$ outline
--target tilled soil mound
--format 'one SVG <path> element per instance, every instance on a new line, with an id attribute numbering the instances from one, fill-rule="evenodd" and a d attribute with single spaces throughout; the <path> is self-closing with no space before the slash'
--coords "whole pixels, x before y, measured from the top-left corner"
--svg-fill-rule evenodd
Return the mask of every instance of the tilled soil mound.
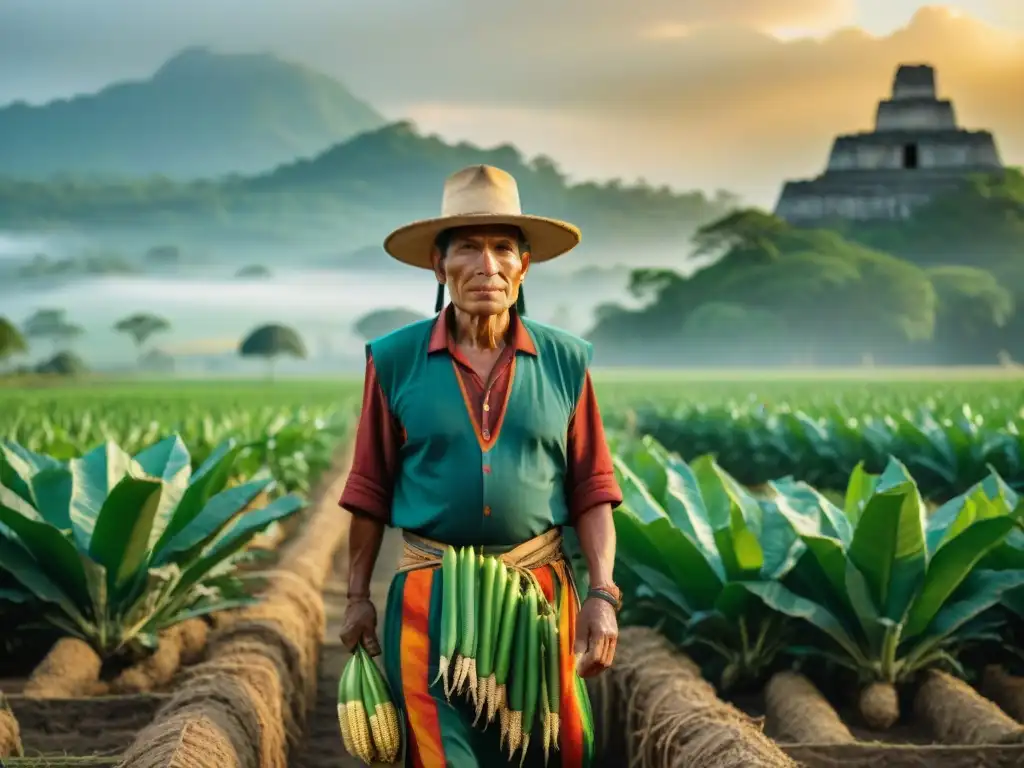
<path id="1" fill-rule="evenodd" d="M 710 683 L 703 679 L 697 666 L 656 631 L 641 627 L 629 627 L 621 631 L 614 666 L 589 686 L 594 710 L 598 765 L 679 768 L 796 768 L 797 764 L 761 731 L 761 723 L 719 699 Z"/>

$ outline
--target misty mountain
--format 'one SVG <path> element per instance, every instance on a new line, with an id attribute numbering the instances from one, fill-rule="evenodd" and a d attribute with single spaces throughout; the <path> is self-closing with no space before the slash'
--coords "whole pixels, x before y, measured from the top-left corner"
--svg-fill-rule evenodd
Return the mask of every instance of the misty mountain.
<path id="1" fill-rule="evenodd" d="M 606 263 L 635 263 L 642 248 L 649 264 L 652 245 L 664 245 L 679 259 L 689 250 L 688 241 L 696 227 L 716 219 L 736 206 L 736 199 L 725 191 L 709 197 L 700 191 L 683 192 L 618 181 L 574 183 L 564 176 L 550 157 L 527 158 L 515 147 L 507 144 L 488 149 L 465 143 L 450 144 L 437 137 L 422 135 L 410 122 L 401 122 L 363 133 L 310 158 L 281 165 L 271 172 L 242 177 L 175 183 L 157 179 L 77 180 L 73 183 L 0 180 L 0 230 L 83 230 L 113 232 L 132 228 L 154 241 L 211 243 L 215 240 L 244 239 L 259 245 L 329 247 L 340 255 L 371 245 L 378 247 L 387 231 L 410 220 L 438 215 L 444 178 L 460 168 L 479 163 L 495 165 L 516 176 L 524 211 L 566 219 L 582 227 L 584 251 L 606 250 Z"/>
<path id="2" fill-rule="evenodd" d="M 371 106 L 352 95 L 341 83 L 325 75 L 268 54 L 220 54 L 204 48 L 188 48 L 165 63 L 151 78 L 141 81 L 115 83 L 98 92 L 33 107 L 20 101 L 0 109 L 0 175 L 35 179 L 68 174 L 135 176 L 158 174 L 179 179 L 258 173 L 300 157 L 313 155 L 356 134 L 382 126 L 385 121 Z"/>

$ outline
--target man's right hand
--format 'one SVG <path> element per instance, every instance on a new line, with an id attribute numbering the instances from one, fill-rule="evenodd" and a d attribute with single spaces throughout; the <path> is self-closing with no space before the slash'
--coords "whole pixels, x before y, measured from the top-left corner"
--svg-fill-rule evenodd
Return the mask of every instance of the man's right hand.
<path id="1" fill-rule="evenodd" d="M 371 656 L 380 655 L 381 651 L 376 629 L 377 623 L 377 616 L 375 607 L 369 598 L 354 598 L 349 601 L 346 607 L 340 637 L 341 642 L 350 652 L 355 650 L 356 646 L 361 643 L 366 652 Z"/>

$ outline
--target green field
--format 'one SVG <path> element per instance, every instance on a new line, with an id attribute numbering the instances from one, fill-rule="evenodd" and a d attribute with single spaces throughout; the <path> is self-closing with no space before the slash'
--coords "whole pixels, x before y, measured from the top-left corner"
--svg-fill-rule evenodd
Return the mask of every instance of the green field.
<path id="1" fill-rule="evenodd" d="M 840 490 L 858 461 L 879 472 L 891 455 L 906 463 L 927 498 L 940 501 L 962 492 L 994 466 L 1012 487 L 1024 488 L 1024 374 L 1014 369 L 951 369 L 883 371 L 862 369 L 800 372 L 607 370 L 594 373 L 601 408 L 609 430 L 648 433 L 687 460 L 710 453 L 744 484 L 754 486 L 788 474 L 830 490 Z M 317 424 L 349 422 L 359 405 L 362 381 L 358 376 L 333 379 L 160 381 L 88 380 L 77 386 L 5 387 L 0 405 L 0 436 L 35 450 L 66 459 L 110 439 L 132 451 L 177 431 L 199 458 L 228 436 L 256 440 L 289 423 L 295 439 L 311 439 Z"/>

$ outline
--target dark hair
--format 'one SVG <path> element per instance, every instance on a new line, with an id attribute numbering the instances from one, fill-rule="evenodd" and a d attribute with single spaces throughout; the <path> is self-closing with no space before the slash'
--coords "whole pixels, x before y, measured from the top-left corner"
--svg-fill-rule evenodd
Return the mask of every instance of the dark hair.
<path id="1" fill-rule="evenodd" d="M 455 227 L 440 231 L 434 240 L 434 245 L 440 252 L 442 259 L 447 255 L 447 251 L 452 241 L 462 227 Z M 520 254 L 527 253 L 530 249 L 529 244 L 522 230 L 516 227 L 517 235 L 516 241 Z"/>

